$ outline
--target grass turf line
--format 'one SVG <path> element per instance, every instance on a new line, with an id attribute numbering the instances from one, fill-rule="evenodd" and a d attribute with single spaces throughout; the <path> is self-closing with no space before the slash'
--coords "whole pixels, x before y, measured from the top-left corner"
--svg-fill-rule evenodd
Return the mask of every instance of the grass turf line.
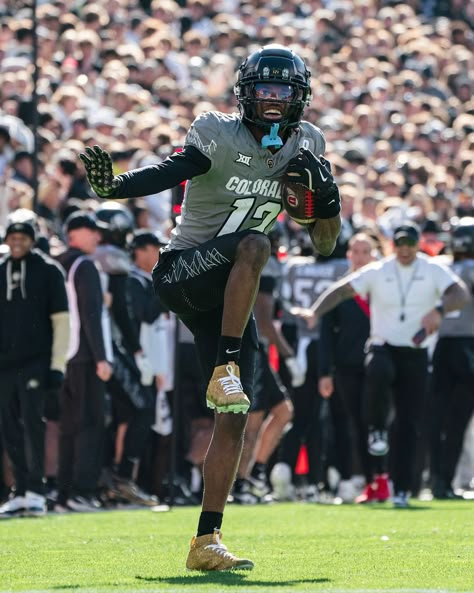
<path id="1" fill-rule="evenodd" d="M 270 591 L 274 593 L 321 591 L 339 593 L 344 591 L 363 592 L 474 592 L 474 507 L 471 501 L 413 502 L 413 509 L 395 510 L 388 504 L 365 507 L 350 505 L 339 507 L 299 503 L 242 507 L 231 505 L 227 507 L 223 528 L 225 542 L 233 553 L 254 560 L 256 567 L 251 573 L 189 573 L 184 567 L 189 541 L 195 530 L 199 508 L 176 508 L 168 513 L 153 513 L 149 510 L 107 512 L 92 514 L 51 515 L 41 519 L 13 519 L 0 522 L 0 592 L 106 593 L 110 592 L 133 593 L 189 591 L 203 593 L 234 589 L 247 593 Z"/>

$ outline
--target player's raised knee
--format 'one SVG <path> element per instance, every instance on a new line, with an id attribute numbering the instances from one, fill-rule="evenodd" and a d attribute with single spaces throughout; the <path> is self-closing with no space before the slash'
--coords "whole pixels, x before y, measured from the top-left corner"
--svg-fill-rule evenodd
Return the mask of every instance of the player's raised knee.
<path id="1" fill-rule="evenodd" d="M 247 262 L 251 262 L 263 268 L 269 257 L 271 252 L 271 244 L 269 238 L 262 233 L 251 233 L 243 238 L 239 245 L 239 252 L 241 256 L 245 258 Z"/>

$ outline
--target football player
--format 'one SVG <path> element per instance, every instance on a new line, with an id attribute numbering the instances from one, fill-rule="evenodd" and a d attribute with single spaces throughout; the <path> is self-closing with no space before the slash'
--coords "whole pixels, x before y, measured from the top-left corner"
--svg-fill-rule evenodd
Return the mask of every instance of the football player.
<path id="1" fill-rule="evenodd" d="M 181 215 L 153 273 L 154 287 L 162 303 L 177 314 L 193 333 L 207 382 L 207 405 L 216 411 L 214 432 L 204 466 L 204 495 L 197 533 L 192 539 L 186 567 L 195 570 L 251 569 L 254 563 L 231 554 L 221 542 L 221 527 L 225 504 L 234 479 L 242 447 L 244 430 L 253 389 L 253 377 L 258 345 L 256 327 L 252 312 L 261 273 L 270 254 L 270 242 L 267 236 L 282 208 L 281 191 L 284 174 L 290 166 L 293 180 L 299 177 L 317 197 L 312 214 L 318 220 L 307 227 L 317 252 L 328 254 L 333 250 L 340 227 L 340 203 L 338 190 L 327 161 L 317 158 L 325 152 L 325 139 L 320 129 L 302 119 L 304 109 L 311 99 L 310 73 L 304 61 L 293 51 L 275 43 L 253 52 L 240 67 L 234 90 L 240 113 L 205 112 L 197 117 L 188 131 L 182 151 L 173 154 L 163 162 L 114 176 L 110 155 L 99 147 L 87 148 L 82 157 L 93 190 L 102 198 L 136 197 L 160 192 L 187 180 Z"/>

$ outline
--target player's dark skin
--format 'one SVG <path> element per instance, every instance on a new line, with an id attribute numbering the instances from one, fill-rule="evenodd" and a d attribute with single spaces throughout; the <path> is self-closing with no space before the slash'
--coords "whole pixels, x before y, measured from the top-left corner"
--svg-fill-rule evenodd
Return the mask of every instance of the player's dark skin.
<path id="1" fill-rule="evenodd" d="M 261 273 L 270 255 L 270 242 L 265 234 L 246 236 L 240 243 L 237 252 L 237 256 L 226 285 L 222 323 L 222 335 L 237 337 L 242 336 L 255 302 Z M 205 487 L 202 506 L 202 511 L 224 512 L 228 494 L 235 478 L 243 446 L 243 434 L 248 415 L 234 414 L 215 414 L 215 424 L 213 437 L 204 463 L 203 472 Z M 333 218 L 318 221 L 308 229 L 315 249 L 323 255 L 328 255 L 333 251 L 341 225 L 340 215 Z M 247 126 L 259 144 L 267 132 L 258 126 Z M 281 136 L 284 143 L 288 133 L 284 130 Z M 280 105 L 283 113 L 285 105 L 272 102 L 271 106 Z M 259 109 L 265 110 L 267 105 L 263 102 Z M 274 147 L 269 147 L 274 154 L 278 149 Z"/>

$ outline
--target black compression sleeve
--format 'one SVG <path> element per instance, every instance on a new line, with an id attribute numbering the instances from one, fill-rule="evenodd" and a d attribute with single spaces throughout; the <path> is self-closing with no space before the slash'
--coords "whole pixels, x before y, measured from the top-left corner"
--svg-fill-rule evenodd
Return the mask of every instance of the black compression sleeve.
<path id="1" fill-rule="evenodd" d="M 211 168 L 211 161 L 193 146 L 185 146 L 182 152 L 175 152 L 160 163 L 132 170 L 117 176 L 120 186 L 108 197 L 115 198 L 140 197 L 158 193 L 164 190 L 177 186 L 181 182 L 206 173 Z"/>

